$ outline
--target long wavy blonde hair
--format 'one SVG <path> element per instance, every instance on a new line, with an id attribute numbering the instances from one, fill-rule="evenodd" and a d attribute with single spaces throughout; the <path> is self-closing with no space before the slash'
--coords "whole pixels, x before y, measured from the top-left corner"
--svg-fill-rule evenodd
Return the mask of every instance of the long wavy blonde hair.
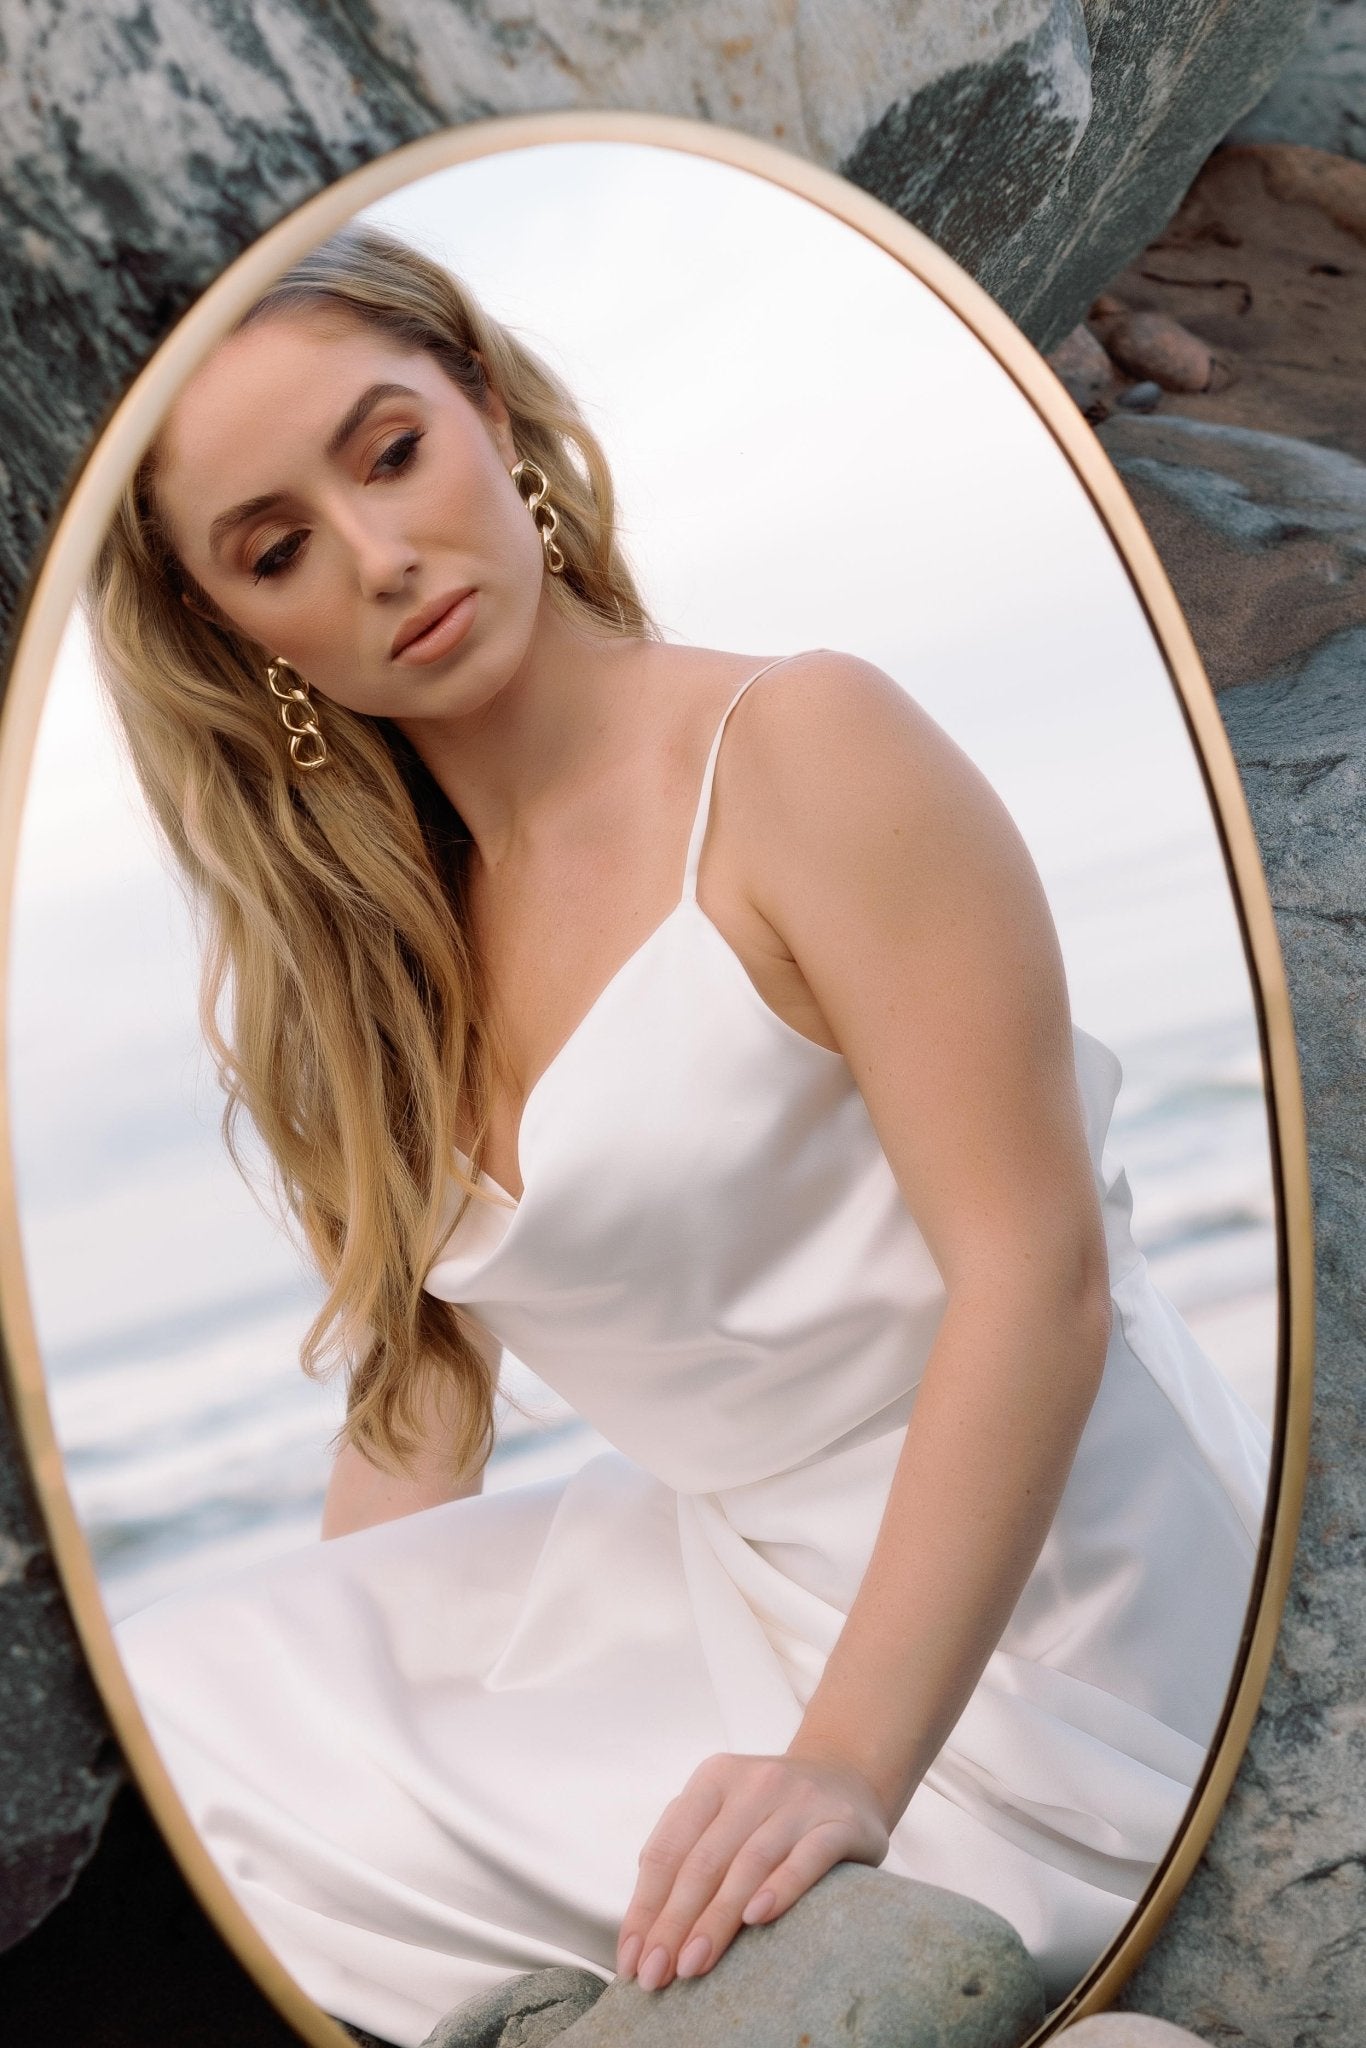
<path id="1" fill-rule="evenodd" d="M 280 1200 L 329 1289 L 301 1344 L 300 1364 L 313 1377 L 345 1370 L 348 1408 L 339 1439 L 400 1467 L 418 1446 L 419 1403 L 434 1389 L 450 1422 L 453 1471 L 483 1462 L 493 1441 L 496 1371 L 462 1310 L 424 1292 L 423 1275 L 474 1196 L 495 1077 L 506 1065 L 490 1025 L 463 901 L 468 840 L 459 817 L 406 738 L 390 722 L 326 704 L 327 767 L 312 775 L 293 769 L 257 651 L 230 627 L 199 616 L 181 596 L 215 609 L 175 554 L 156 501 L 159 450 L 155 440 L 125 486 L 83 593 L 96 664 L 152 815 L 187 883 L 204 944 L 199 1019 L 225 1094 L 221 1131 L 235 1166 L 247 1177 L 237 1124 L 244 1111 L 264 1144 Z M 612 481 L 602 449 L 562 382 L 443 266 L 376 227 L 354 223 L 296 262 L 236 325 L 323 303 L 345 306 L 405 349 L 426 349 L 473 404 L 484 408 L 490 383 L 508 408 L 516 448 L 546 471 L 565 568 L 546 582 L 554 603 L 603 632 L 657 639 L 618 541 Z M 465 1103 L 472 1133 L 468 1174 L 456 1156 L 457 1104 Z"/>

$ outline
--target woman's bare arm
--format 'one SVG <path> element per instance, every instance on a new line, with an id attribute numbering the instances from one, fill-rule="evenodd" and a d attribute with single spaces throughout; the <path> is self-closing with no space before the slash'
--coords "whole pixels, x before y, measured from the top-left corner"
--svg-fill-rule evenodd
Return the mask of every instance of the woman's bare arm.
<path id="1" fill-rule="evenodd" d="M 783 702 L 772 692 L 737 735 L 749 750 L 743 786 L 763 815 L 755 835 L 771 921 L 785 936 L 853 1069 L 893 1170 L 945 1282 L 946 1298 L 870 1564 L 789 1754 L 853 1761 L 883 1798 L 893 1825 L 966 1704 L 1042 1547 L 1103 1373 L 1112 1319 L 1106 1246 L 1077 1085 L 1064 964 L 1043 888 L 1014 821 L 979 769 L 903 690 L 868 665 L 828 656 L 787 672 Z"/>
<path id="2" fill-rule="evenodd" d="M 967 756 L 891 678 L 850 657 L 819 652 L 749 690 L 719 758 L 720 801 L 744 851 L 751 898 L 798 969 L 858 1084 L 890 1165 L 944 1282 L 946 1301 L 920 1380 L 876 1541 L 842 1628 L 783 1756 L 725 1753 L 703 1760 L 641 1849 L 639 1881 L 619 1931 L 618 1967 L 651 1987 L 709 1968 L 746 1921 L 773 1921 L 839 1859 L 881 1863 L 894 1828 L 966 1706 L 1041 1550 L 1102 1378 L 1112 1317 L 1106 1242 L 1077 1079 L 1064 965 L 1041 882 L 1005 806 Z"/>
<path id="3" fill-rule="evenodd" d="M 461 1472 L 455 1468 L 450 1454 L 451 1426 L 435 1388 L 426 1397 L 421 1408 L 422 1445 L 401 1474 L 384 1471 L 350 1443 L 342 1446 L 335 1460 L 325 1496 L 321 1532 L 324 1540 L 482 1492 L 484 1465 Z M 490 1336 L 483 1348 L 495 1372 L 502 1347 Z"/>

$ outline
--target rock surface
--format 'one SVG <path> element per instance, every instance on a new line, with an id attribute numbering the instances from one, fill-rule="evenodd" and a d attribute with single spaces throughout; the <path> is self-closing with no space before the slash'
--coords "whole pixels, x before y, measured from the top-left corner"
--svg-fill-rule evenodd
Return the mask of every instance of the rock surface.
<path id="1" fill-rule="evenodd" d="M 710 1973 L 647 1993 L 632 1979 L 603 1980 L 582 1969 L 548 1968 L 525 1973 L 451 2010 L 425 2038 L 423 2048 L 657 2048 L 790 2048 L 794 2042 L 833 2048 L 1017 2048 L 1044 2018 L 1045 2002 L 1039 1973 L 1013 1926 L 990 1910 L 956 1893 L 855 1864 L 838 1864 L 774 1924 L 742 1930 Z M 348 2026 L 360 2048 L 388 2048 Z"/>
<path id="2" fill-rule="evenodd" d="M 985 285 L 1042 347 L 1074 327 L 1098 287 L 1166 221 L 1209 150 L 1266 89 L 1300 42 L 1310 0 L 1084 0 L 1002 0 L 989 10 L 948 0 L 704 0 L 697 6 L 544 0 L 519 12 L 407 0 L 321 8 L 301 0 L 145 0 L 137 9 L 9 0 L 0 83 L 0 253 L 7 285 L 0 326 L 8 373 L 0 397 L 0 434 L 9 517 L 0 531 L 0 607 L 11 610 L 64 482 L 97 423 L 157 339 L 226 263 L 280 216 L 356 165 L 443 126 L 502 113 L 569 107 L 619 107 L 706 119 L 761 137 L 845 174 L 924 229 Z"/>
<path id="3" fill-rule="evenodd" d="M 1098 420 L 1104 418 L 1115 401 L 1119 383 L 1116 366 L 1103 343 L 1087 324 L 1079 323 L 1049 355 L 1050 364 L 1067 389 L 1074 402 L 1087 418 Z"/>
<path id="4" fill-rule="evenodd" d="M 1272 87 L 1231 132 L 1233 140 L 1299 142 L 1366 161 L 1366 0 L 1315 0 L 1303 41 Z"/>
<path id="5" fill-rule="evenodd" d="M 648 1993 L 632 1979 L 614 1979 L 588 2013 L 559 2037 L 559 2048 L 750 2048 L 790 2048 L 806 2039 L 815 2048 L 1017 2048 L 1041 2022 L 1046 2008 L 1038 1972 L 1013 1927 L 986 1908 L 958 1894 L 848 1862 L 837 1865 L 774 1923 L 744 1929 L 711 1972 Z"/>
<path id="6" fill-rule="evenodd" d="M 1207 619 L 1200 641 L 1202 657 L 1217 690 L 1264 676 L 1270 665 L 1304 655 L 1366 614 L 1366 465 L 1348 454 L 1292 436 L 1167 414 L 1164 408 L 1144 418 L 1116 413 L 1099 428 L 1099 438 L 1137 503 L 1188 616 Z"/>
<path id="7" fill-rule="evenodd" d="M 1334 298 L 1316 318 L 1305 279 L 1329 248 L 1342 255 L 1344 291 L 1366 268 L 1366 247 L 1341 223 L 1363 167 L 1310 164 L 1313 153 L 1218 151 L 1184 208 L 1182 229 L 1115 282 L 1116 293 L 1134 298 L 1137 280 L 1184 300 L 1186 320 L 1223 354 L 1232 377 L 1218 392 L 1165 396 L 1156 416 L 1111 416 L 1097 430 L 1158 544 L 1212 678 L 1258 837 L 1288 977 L 1306 1100 L 1317 1268 L 1314 1408 L 1305 1503 L 1284 1617 L 1250 1744 L 1212 1837 L 1157 1939 L 1113 2001 L 1116 2011 L 1170 2015 L 1206 2039 L 1257 2048 L 1357 2048 L 1366 1972 L 1363 1788 L 1366 1784 L 1366 1550 L 1361 1503 L 1366 1459 L 1366 1317 L 1360 1253 L 1366 1238 L 1366 835 L 1366 424 L 1359 401 L 1364 331 L 1350 331 Z M 1240 316 L 1211 284 L 1214 260 L 1241 298 L 1248 276 L 1255 280 L 1248 312 Z M 1237 228 L 1238 243 L 1192 233 L 1195 223 Z M 1305 193 L 1334 193 L 1333 215 Z"/>
<path id="8" fill-rule="evenodd" d="M 1217 392 L 1167 393 L 1162 412 L 1286 434 L 1339 448 L 1366 461 L 1366 165 L 1297 145 L 1224 146 L 1213 153 L 1170 223 L 1151 245 L 1114 277 L 1105 296 L 1106 308 L 1157 313 L 1176 319 L 1210 349 L 1221 371 Z M 1102 339 L 1114 314 L 1093 311 L 1090 323 Z"/>
<path id="9" fill-rule="evenodd" d="M 442 2019 L 421 2044 L 421 2048 L 546 2048 L 589 2010 L 605 1991 L 604 1980 L 588 1971 L 566 1966 L 540 1969 L 519 1976 L 466 2003 Z"/>
<path id="10" fill-rule="evenodd" d="M 1117 408 L 1098 428 L 1099 439 L 1129 488 L 1191 622 L 1216 691 L 1264 677 L 1278 665 L 1299 661 L 1366 618 L 1366 191 L 1366 166 L 1290 145 L 1221 148 L 1211 157 L 1167 231 L 1094 304 L 1085 331 L 1107 338 L 1125 312 L 1176 317 L 1212 352 L 1223 374 L 1209 392 L 1162 392 L 1155 414 L 1138 418 Z"/>
<path id="11" fill-rule="evenodd" d="M 1307 1102 L 1318 1271 L 1315 1382 L 1307 1493 L 1285 1614 L 1251 1741 L 1215 1831 L 1161 1935 L 1114 2002 L 1179 2016 L 1212 2038 L 1268 2048 L 1299 2039 L 1317 2048 L 1357 2048 L 1366 1953 L 1362 1799 L 1366 1778 L 1366 1668 L 1362 1640 L 1362 1474 L 1366 1467 L 1366 1329 L 1360 1273 L 1366 1226 L 1366 1119 L 1361 1112 L 1366 1056 L 1366 840 L 1360 831 L 1366 790 L 1366 624 L 1343 630 L 1261 678 L 1225 690 L 1219 699 L 1261 847 L 1289 979 Z"/>
<path id="12" fill-rule="evenodd" d="M 121 1760 L 86 1672 L 31 1492 L 12 1454 L 5 1458 L 6 1409 L 0 1400 L 0 1952 L 18 1940 L 66 1896 L 91 1853 L 122 1777 Z"/>
<path id="13" fill-rule="evenodd" d="M 1155 382 L 1163 390 L 1178 392 L 1202 392 L 1212 388 L 1215 380 L 1215 360 L 1210 346 L 1169 315 L 1161 312 L 1122 310 L 1112 315 L 1093 316 L 1091 324 L 1112 361 L 1133 379 Z"/>

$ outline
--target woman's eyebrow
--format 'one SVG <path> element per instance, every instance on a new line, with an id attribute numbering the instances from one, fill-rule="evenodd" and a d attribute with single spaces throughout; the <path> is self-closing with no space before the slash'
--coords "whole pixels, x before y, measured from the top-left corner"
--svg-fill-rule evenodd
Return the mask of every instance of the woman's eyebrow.
<path id="1" fill-rule="evenodd" d="M 421 394 L 406 386 L 392 382 L 378 382 L 367 387 L 352 404 L 329 436 L 325 451 L 328 459 L 334 459 L 376 406 L 390 397 L 420 398 Z M 222 543 L 232 529 L 270 509 L 286 495 L 278 491 L 261 494 L 241 503 L 216 516 L 209 529 L 208 543 L 211 554 L 217 554 Z"/>

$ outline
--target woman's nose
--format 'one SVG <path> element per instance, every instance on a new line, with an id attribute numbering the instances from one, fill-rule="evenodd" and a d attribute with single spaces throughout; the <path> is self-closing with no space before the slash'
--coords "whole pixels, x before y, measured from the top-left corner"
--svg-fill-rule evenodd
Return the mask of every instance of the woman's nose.
<path id="1" fill-rule="evenodd" d="M 342 541 L 351 554 L 359 588 L 365 597 L 381 597 L 397 593 L 409 582 L 419 567 L 418 551 L 401 532 L 388 529 L 382 524 L 353 516 L 342 528 Z"/>

